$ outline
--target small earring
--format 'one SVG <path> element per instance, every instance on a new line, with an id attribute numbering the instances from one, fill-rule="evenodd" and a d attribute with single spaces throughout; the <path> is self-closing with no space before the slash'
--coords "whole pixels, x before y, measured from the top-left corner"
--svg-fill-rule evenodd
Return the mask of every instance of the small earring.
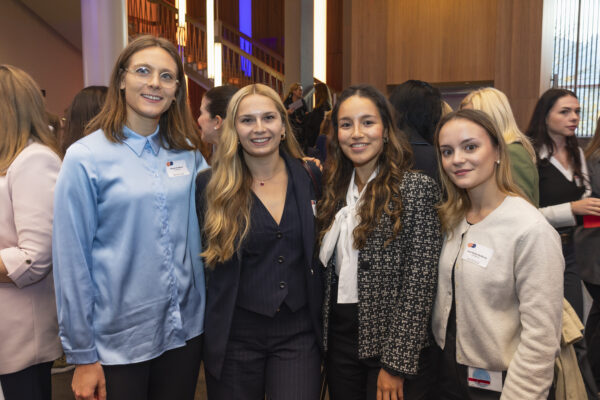
<path id="1" fill-rule="evenodd" d="M 383 143 L 386 144 L 388 143 L 388 137 L 384 137 L 383 139 Z"/>
<path id="2" fill-rule="evenodd" d="M 500 165 L 500 160 L 496 160 L 496 164 L 499 165 Z"/>

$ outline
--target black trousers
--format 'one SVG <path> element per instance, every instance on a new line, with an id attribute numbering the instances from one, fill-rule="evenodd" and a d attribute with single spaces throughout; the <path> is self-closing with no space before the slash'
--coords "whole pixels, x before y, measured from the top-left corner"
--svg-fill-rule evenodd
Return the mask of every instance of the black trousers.
<path id="1" fill-rule="evenodd" d="M 222 372 L 218 379 L 206 371 L 208 400 L 305 400 L 318 400 L 320 391 L 321 355 L 307 306 L 293 313 L 286 305 L 282 305 L 279 312 L 272 318 L 249 311 L 239 307 L 235 309 Z"/>
<path id="2" fill-rule="evenodd" d="M 582 282 L 577 272 L 577 265 L 575 257 L 575 248 L 572 239 L 568 239 L 562 246 L 563 254 L 565 260 L 564 281 L 564 296 L 576 312 L 581 321 L 583 319 L 583 297 Z"/>
<path id="3" fill-rule="evenodd" d="M 585 332 L 585 336 L 588 352 L 588 360 L 592 370 L 595 383 L 597 387 L 600 387 L 600 285 L 596 285 L 591 283 L 585 282 L 586 287 L 593 299 L 593 303 L 586 323 Z"/>
<path id="4" fill-rule="evenodd" d="M 51 367 L 54 362 L 45 362 L 47 363 L 36 364 L 18 372 L 2 375 L 0 375 L 0 381 L 5 400 L 51 400 Z"/>
<path id="5" fill-rule="evenodd" d="M 188 341 L 185 346 L 168 351 L 154 359 L 140 363 L 120 365 L 103 366 L 107 389 L 107 398 L 111 400 L 161 400 L 165 399 L 182 400 L 193 400 L 200 368 L 203 336 L 201 335 Z"/>
<path id="6" fill-rule="evenodd" d="M 330 315 L 328 349 L 326 361 L 330 400 L 375 400 L 377 396 L 377 381 L 381 366 L 378 358 L 358 359 L 358 313 L 357 304 L 335 304 Z M 432 385 L 432 367 L 426 358 L 429 357 L 429 348 L 421 354 L 424 359 L 422 372 L 417 376 L 405 379 L 404 384 L 404 400 L 428 399 L 429 390 Z"/>

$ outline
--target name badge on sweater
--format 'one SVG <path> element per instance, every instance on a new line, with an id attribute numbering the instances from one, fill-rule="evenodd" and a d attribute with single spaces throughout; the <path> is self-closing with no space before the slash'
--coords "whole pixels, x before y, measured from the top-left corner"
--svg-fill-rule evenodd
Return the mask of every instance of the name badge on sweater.
<path id="1" fill-rule="evenodd" d="M 185 160 L 177 160 L 175 161 L 168 161 L 166 164 L 166 171 L 169 177 L 173 178 L 174 177 L 189 175 L 190 174 L 185 162 Z"/>
<path id="2" fill-rule="evenodd" d="M 502 371 L 493 371 L 477 368 L 472 367 L 468 367 L 468 386 L 491 391 L 502 392 Z"/>
<path id="3" fill-rule="evenodd" d="M 317 203 L 316 200 L 311 200 L 311 204 L 314 216 L 316 217 L 317 213 L 316 204 Z"/>
<path id="4" fill-rule="evenodd" d="M 475 263 L 481 267 L 486 268 L 493 254 L 493 249 L 486 247 L 474 242 L 469 242 L 466 246 L 461 259 Z"/>

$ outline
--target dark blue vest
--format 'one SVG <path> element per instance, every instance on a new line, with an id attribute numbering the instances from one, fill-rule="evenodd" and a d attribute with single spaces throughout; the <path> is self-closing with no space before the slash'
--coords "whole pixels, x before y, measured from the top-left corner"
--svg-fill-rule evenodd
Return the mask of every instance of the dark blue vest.
<path id="1" fill-rule="evenodd" d="M 289 178 L 283 214 L 279 227 L 259 198 L 252 194 L 251 223 L 250 229 L 242 247 L 242 260 L 240 280 L 236 305 L 247 310 L 267 316 L 274 316 L 284 302 L 292 311 L 296 311 L 304 306 L 307 301 L 306 278 L 306 261 L 303 253 L 301 221 L 292 180 Z"/>

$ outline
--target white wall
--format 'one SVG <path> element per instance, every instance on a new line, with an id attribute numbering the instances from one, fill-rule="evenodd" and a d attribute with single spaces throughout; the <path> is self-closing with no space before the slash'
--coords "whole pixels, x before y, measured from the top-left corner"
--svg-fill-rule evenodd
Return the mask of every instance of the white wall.
<path id="1" fill-rule="evenodd" d="M 83 88 L 82 56 L 80 51 L 71 44 L 18 0 L 0 0 L 0 64 L 11 64 L 28 72 L 46 92 L 47 109 L 51 112 L 61 115 L 71 102 L 75 94 Z"/>

